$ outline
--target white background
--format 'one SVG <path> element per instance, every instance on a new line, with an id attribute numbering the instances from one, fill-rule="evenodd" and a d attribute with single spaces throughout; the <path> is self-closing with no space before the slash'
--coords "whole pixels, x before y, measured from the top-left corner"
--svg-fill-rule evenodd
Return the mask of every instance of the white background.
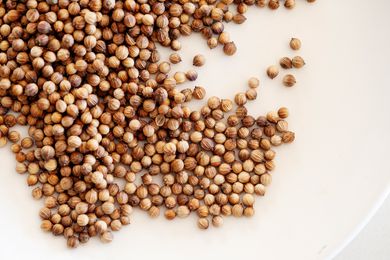
<path id="1" fill-rule="evenodd" d="M 275 12 L 265 9 L 250 8 L 247 22 L 241 26 L 231 25 L 226 26 L 239 49 L 234 58 L 223 56 L 220 49 L 209 51 L 199 35 L 183 42 L 182 55 L 185 59 L 179 69 L 190 69 L 192 56 L 200 52 L 207 56 L 207 63 L 199 72 L 199 79 L 196 84 L 203 85 L 210 94 L 230 99 L 234 93 L 246 90 L 246 79 L 252 76 L 260 76 L 261 86 L 258 100 L 249 105 L 251 113 L 258 115 L 282 106 L 289 107 L 292 115 L 289 119 L 290 127 L 298 134 L 294 144 L 278 148 L 273 182 L 266 196 L 257 200 L 255 217 L 248 219 L 226 219 L 224 228 L 201 231 L 196 228 L 195 217 L 169 222 L 160 217 L 157 221 L 149 219 L 145 213 L 136 211 L 131 225 L 116 233 L 113 243 L 105 246 L 95 239 L 76 250 L 67 250 L 64 239 L 40 232 L 38 212 L 43 203 L 33 201 L 30 197 L 30 189 L 25 186 L 25 176 L 19 176 L 14 172 L 15 162 L 8 149 L 1 149 L 2 177 L 0 193 L 2 233 L 0 237 L 0 259 L 68 259 L 73 258 L 96 259 L 128 259 L 138 257 L 149 259 L 193 259 L 217 257 L 231 259 L 322 259 L 333 256 L 343 245 L 349 241 L 368 220 L 388 190 L 390 181 L 388 160 L 390 139 L 389 104 L 390 91 L 389 84 L 390 37 L 389 32 L 389 1 L 320 0 L 311 5 L 299 0 L 296 9 L 289 11 L 282 8 Z M 276 63 L 283 56 L 291 56 L 300 54 L 306 60 L 307 66 L 301 70 L 292 72 L 297 78 L 298 84 L 289 90 L 281 85 L 281 76 L 272 81 L 266 78 L 264 71 L 267 66 Z M 291 37 L 299 37 L 303 43 L 302 51 L 295 53 L 289 49 L 288 43 Z"/>

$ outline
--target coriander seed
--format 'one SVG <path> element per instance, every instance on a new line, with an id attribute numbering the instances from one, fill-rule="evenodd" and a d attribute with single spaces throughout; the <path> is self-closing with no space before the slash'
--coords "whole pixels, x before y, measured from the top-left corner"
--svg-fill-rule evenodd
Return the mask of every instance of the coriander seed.
<path id="1" fill-rule="evenodd" d="M 287 87 L 291 87 L 295 85 L 296 81 L 295 77 L 293 75 L 289 74 L 288 74 L 284 76 L 283 80 L 283 84 Z"/>
<path id="2" fill-rule="evenodd" d="M 193 65 L 197 67 L 200 67 L 204 65 L 206 60 L 204 56 L 199 54 L 195 56 L 194 55 L 193 61 Z"/>
<path id="3" fill-rule="evenodd" d="M 305 63 L 302 57 L 298 56 L 295 56 L 292 60 L 292 64 L 294 68 L 298 68 L 298 69 L 303 67 L 305 64 Z"/>
<path id="4" fill-rule="evenodd" d="M 278 68 L 274 65 L 270 66 L 269 66 L 267 70 L 267 74 L 270 79 L 273 79 L 278 76 L 279 72 Z"/>
<path id="5" fill-rule="evenodd" d="M 280 66 L 284 69 L 291 69 L 293 67 L 293 63 L 291 59 L 287 57 L 282 57 L 284 58 L 281 58 L 279 62 Z"/>
<path id="6" fill-rule="evenodd" d="M 231 56 L 235 54 L 237 50 L 237 48 L 234 42 L 229 42 L 224 44 L 223 50 L 226 55 Z"/>
<path id="7" fill-rule="evenodd" d="M 301 41 L 297 38 L 292 38 L 290 41 L 290 45 L 291 49 L 295 50 L 299 50 L 301 47 Z"/>

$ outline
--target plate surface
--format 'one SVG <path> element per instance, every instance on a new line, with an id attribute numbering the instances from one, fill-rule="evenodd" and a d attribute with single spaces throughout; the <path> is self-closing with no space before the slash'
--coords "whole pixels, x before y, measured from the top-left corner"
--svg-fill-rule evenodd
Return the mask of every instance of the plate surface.
<path id="1" fill-rule="evenodd" d="M 290 108 L 289 126 L 296 132 L 296 141 L 292 144 L 277 148 L 276 169 L 273 174 L 273 182 L 265 197 L 256 199 L 256 215 L 249 219 L 226 218 L 223 228 L 204 231 L 197 230 L 195 217 L 169 222 L 162 217 L 152 221 L 144 212 L 136 211 L 131 225 L 116 233 L 113 243 L 104 246 L 96 238 L 75 250 L 67 250 L 64 239 L 40 232 L 38 212 L 43 203 L 33 201 L 25 181 L 25 176 L 20 176 L 14 171 L 15 161 L 9 149 L 0 149 L 1 175 L 0 194 L 2 233 L 0 237 L 0 259 L 70 259 L 74 258 L 93 259 L 131 259 L 137 257 L 149 259 L 238 259 L 323 259 L 333 255 L 353 236 L 372 214 L 389 189 L 390 179 L 389 155 L 390 135 L 390 95 L 389 78 L 390 44 L 389 17 L 390 2 L 385 0 L 370 1 L 338 0 L 319 1 L 311 6 L 302 0 L 293 11 L 288 11 L 283 8 L 275 12 L 265 9 L 250 8 L 247 22 L 240 26 L 230 24 L 226 26 L 239 50 L 233 58 L 224 56 L 221 49 L 210 51 L 197 34 L 183 41 L 183 63 L 175 69 L 190 69 L 192 56 L 200 52 L 207 56 L 207 64 L 200 69 L 197 84 L 205 87 L 209 94 L 232 99 L 233 93 L 246 90 L 246 80 L 253 75 L 261 78 L 261 87 L 258 99 L 249 106 L 251 113 L 256 116 L 285 105 Z M 278 62 L 279 57 L 301 55 L 308 63 L 303 69 L 292 71 L 298 82 L 296 86 L 288 89 L 281 85 L 281 76 L 272 81 L 267 79 L 264 72 L 267 66 Z M 288 48 L 290 37 L 299 37 L 303 43 L 301 51 L 295 53 Z"/>

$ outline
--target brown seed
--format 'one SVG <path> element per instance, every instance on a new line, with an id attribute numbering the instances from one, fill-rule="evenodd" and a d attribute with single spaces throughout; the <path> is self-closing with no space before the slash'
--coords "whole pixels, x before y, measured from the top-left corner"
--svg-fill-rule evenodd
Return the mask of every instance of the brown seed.
<path id="1" fill-rule="evenodd" d="M 237 50 L 237 48 L 234 42 L 229 42 L 225 44 L 224 45 L 223 50 L 226 55 L 231 56 L 235 54 Z"/>
<path id="2" fill-rule="evenodd" d="M 113 238 L 113 236 L 111 232 L 107 231 L 105 232 L 103 232 L 100 236 L 100 240 L 104 243 L 108 243 L 112 242 Z"/>
<path id="3" fill-rule="evenodd" d="M 199 218 L 198 221 L 198 227 L 201 229 L 207 229 L 209 226 L 209 222 L 207 218 Z"/>
<path id="4" fill-rule="evenodd" d="M 292 60 L 292 64 L 294 68 L 298 68 L 298 69 L 303 67 L 305 64 L 305 63 L 302 57 L 298 56 L 295 56 Z"/>
<path id="5" fill-rule="evenodd" d="M 279 5 L 279 0 L 269 0 L 268 7 L 273 10 L 274 10 L 278 9 L 280 4 Z"/>
<path id="6" fill-rule="evenodd" d="M 233 22 L 237 24 L 241 24 L 245 22 L 246 21 L 246 17 L 243 15 L 239 13 L 237 15 L 236 13 L 233 17 Z"/>
<path id="7" fill-rule="evenodd" d="M 284 69 L 291 69 L 293 65 L 292 61 L 291 59 L 287 57 L 282 57 L 284 58 L 281 58 L 279 62 L 280 66 Z"/>
<path id="8" fill-rule="evenodd" d="M 301 41 L 297 38 L 292 38 L 290 41 L 290 45 L 291 49 L 295 50 L 299 50 L 301 47 Z"/>
<path id="9" fill-rule="evenodd" d="M 257 88 L 258 87 L 260 83 L 258 79 L 254 77 L 253 77 L 249 79 L 248 82 L 248 86 L 253 89 Z"/>
<path id="10" fill-rule="evenodd" d="M 285 0 L 284 6 L 288 9 L 293 9 L 295 6 L 295 0 Z"/>
<path id="11" fill-rule="evenodd" d="M 194 55 L 193 61 L 193 65 L 199 67 L 203 66 L 204 65 L 206 60 L 204 56 L 199 54 L 195 56 Z"/>
<path id="12" fill-rule="evenodd" d="M 212 223 L 214 227 L 219 227 L 223 225 L 223 220 L 222 216 L 214 216 L 212 219 Z"/>
<path id="13" fill-rule="evenodd" d="M 287 118 L 289 114 L 289 112 L 287 108 L 283 107 L 278 110 L 278 114 L 280 118 Z"/>
<path id="14" fill-rule="evenodd" d="M 200 100 L 204 98 L 206 94 L 206 92 L 204 88 L 199 86 L 196 86 L 193 91 L 193 97 L 196 99 Z"/>
<path id="15" fill-rule="evenodd" d="M 284 76 L 283 81 L 284 86 L 289 87 L 291 87 L 295 85 L 296 81 L 295 77 L 293 75 L 289 74 L 288 74 Z"/>
<path id="16" fill-rule="evenodd" d="M 179 54 L 177 53 L 172 53 L 169 57 L 170 62 L 173 64 L 177 64 L 181 62 L 182 60 Z"/>
<path id="17" fill-rule="evenodd" d="M 279 69 L 274 65 L 270 66 L 267 69 L 267 74 L 269 78 L 273 79 L 278 76 L 279 72 Z"/>
<path id="18" fill-rule="evenodd" d="M 195 81 L 197 79 L 198 75 L 198 73 L 194 70 L 190 70 L 188 71 L 187 71 L 185 75 L 186 75 L 186 78 L 190 81 Z"/>

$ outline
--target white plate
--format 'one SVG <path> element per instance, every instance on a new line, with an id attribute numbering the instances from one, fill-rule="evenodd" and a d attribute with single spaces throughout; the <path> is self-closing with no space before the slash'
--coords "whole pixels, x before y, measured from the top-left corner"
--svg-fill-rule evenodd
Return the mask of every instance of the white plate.
<path id="1" fill-rule="evenodd" d="M 31 200 L 30 189 L 25 186 L 25 176 L 18 176 L 14 170 L 15 163 L 13 157 L 7 149 L 1 149 L 2 177 L 0 184 L 0 194 L 2 233 L 0 237 L 0 258 L 57 259 L 70 259 L 74 257 L 86 259 L 132 259 L 136 257 L 162 259 L 242 259 L 323 259 L 336 253 L 368 219 L 388 191 L 390 181 L 389 160 L 390 129 L 389 118 L 390 107 L 389 66 L 390 62 L 389 1 L 383 0 L 372 1 L 336 0 L 319 1 L 311 6 L 302 0 L 292 12 L 282 8 L 276 12 L 265 9 L 250 8 L 247 22 L 241 26 L 231 24 L 226 27 L 239 48 L 236 56 L 232 58 L 223 56 L 220 50 L 209 51 L 199 36 L 194 36 L 195 42 L 185 41 L 182 53 L 185 58 L 181 68 L 189 69 L 192 56 L 198 52 L 207 55 L 207 63 L 200 71 L 198 84 L 205 86 L 209 94 L 232 98 L 232 93 L 245 90 L 247 78 L 254 75 L 261 77 L 261 88 L 259 99 L 250 105 L 252 114 L 257 115 L 284 105 L 290 108 L 291 114 L 289 121 L 291 128 L 298 134 L 295 143 L 277 149 L 277 167 L 274 173 L 274 181 L 265 197 L 256 200 L 256 215 L 249 219 L 239 219 L 227 218 L 222 228 L 199 231 L 195 224 L 195 217 L 169 222 L 162 217 L 153 221 L 143 212 L 136 211 L 131 225 L 116 233 L 113 243 L 104 246 L 96 239 L 76 250 L 70 250 L 66 248 L 64 239 L 40 232 L 38 210 L 43 203 Z M 273 81 L 267 79 L 264 73 L 266 66 L 277 62 L 280 57 L 296 54 L 305 58 L 307 65 L 302 70 L 292 71 L 299 81 L 295 87 L 288 89 L 281 85 L 281 75 Z M 288 48 L 289 37 L 299 37 L 303 43 L 301 51 L 295 53 Z"/>

